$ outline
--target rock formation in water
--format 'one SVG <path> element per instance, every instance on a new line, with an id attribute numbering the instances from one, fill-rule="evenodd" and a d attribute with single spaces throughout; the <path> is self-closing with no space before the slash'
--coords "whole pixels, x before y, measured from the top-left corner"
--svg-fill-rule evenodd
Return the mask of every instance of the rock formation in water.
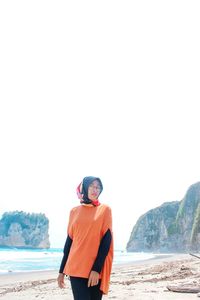
<path id="1" fill-rule="evenodd" d="M 22 211 L 15 211 L 11 212 L 5 212 L 2 217 L 0 221 L 0 247 L 5 247 L 28 248 L 49 248 L 50 246 L 48 230 L 49 228 L 49 221 L 45 215 L 40 213 L 41 214 L 31 213 L 26 213 Z"/>
<path id="2" fill-rule="evenodd" d="M 139 218 L 136 224 L 133 228 L 130 238 L 127 244 L 127 251 L 162 252 L 177 252 L 200 251 L 200 181 L 190 186 L 184 198 L 180 201 L 168 202 L 161 205 L 161 206 L 151 210 L 146 213 Z"/>

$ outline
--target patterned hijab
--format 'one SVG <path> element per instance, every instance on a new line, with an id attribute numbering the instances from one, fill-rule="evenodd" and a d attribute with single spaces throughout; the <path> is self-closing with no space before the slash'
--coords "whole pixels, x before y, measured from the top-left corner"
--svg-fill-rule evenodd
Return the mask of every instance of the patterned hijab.
<path id="1" fill-rule="evenodd" d="M 100 205 L 100 203 L 98 199 L 92 200 L 91 201 L 88 197 L 88 190 L 89 186 L 93 181 L 97 180 L 99 183 L 101 188 L 100 193 L 102 192 L 103 188 L 102 182 L 101 182 L 100 178 L 91 176 L 86 176 L 88 177 L 84 177 L 83 181 L 79 184 L 76 191 L 77 191 L 78 198 L 79 198 L 81 203 L 90 204 L 94 204 L 92 205 L 96 206 Z"/>

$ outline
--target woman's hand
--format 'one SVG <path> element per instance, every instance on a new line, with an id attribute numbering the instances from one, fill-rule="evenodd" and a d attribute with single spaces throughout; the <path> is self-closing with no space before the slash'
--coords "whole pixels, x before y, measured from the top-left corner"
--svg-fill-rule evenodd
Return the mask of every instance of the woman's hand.
<path id="1" fill-rule="evenodd" d="M 61 288 L 65 288 L 64 278 L 65 274 L 59 273 L 58 277 L 57 278 L 58 286 Z"/>
<path id="2" fill-rule="evenodd" d="M 91 271 L 88 281 L 88 287 L 97 285 L 99 281 L 99 273 L 95 271 Z"/>

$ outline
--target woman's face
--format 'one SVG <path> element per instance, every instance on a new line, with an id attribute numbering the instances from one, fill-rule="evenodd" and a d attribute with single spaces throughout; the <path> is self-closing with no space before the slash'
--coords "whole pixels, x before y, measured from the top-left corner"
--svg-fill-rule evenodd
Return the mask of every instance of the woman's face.
<path id="1" fill-rule="evenodd" d="M 89 185 L 88 190 L 88 197 L 90 200 L 94 200 L 97 199 L 101 191 L 101 187 L 99 181 L 97 180 L 95 180 Z"/>

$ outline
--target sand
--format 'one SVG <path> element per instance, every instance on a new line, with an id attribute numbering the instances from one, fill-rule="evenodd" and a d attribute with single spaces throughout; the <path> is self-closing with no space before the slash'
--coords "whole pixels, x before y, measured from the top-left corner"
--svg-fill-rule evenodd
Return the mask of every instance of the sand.
<path id="1" fill-rule="evenodd" d="M 200 278 L 199 274 L 200 268 L 200 260 L 187 254 L 178 254 L 180 255 L 164 256 L 160 255 L 156 259 L 140 262 L 115 266 L 113 266 L 111 278 L 110 290 L 108 295 L 103 297 L 103 299 L 136 300 L 186 300 L 198 299 L 197 293 L 180 293 L 169 291 L 166 286 L 188 285 L 192 287 L 200 289 Z M 66 289 L 60 289 L 57 285 L 57 271 L 39 271 L 41 272 L 21 273 L 9 273 L 5 275 L 0 275 L 0 300 L 33 300 L 37 299 L 52 300 L 73 300 L 69 281 L 66 277 Z"/>

